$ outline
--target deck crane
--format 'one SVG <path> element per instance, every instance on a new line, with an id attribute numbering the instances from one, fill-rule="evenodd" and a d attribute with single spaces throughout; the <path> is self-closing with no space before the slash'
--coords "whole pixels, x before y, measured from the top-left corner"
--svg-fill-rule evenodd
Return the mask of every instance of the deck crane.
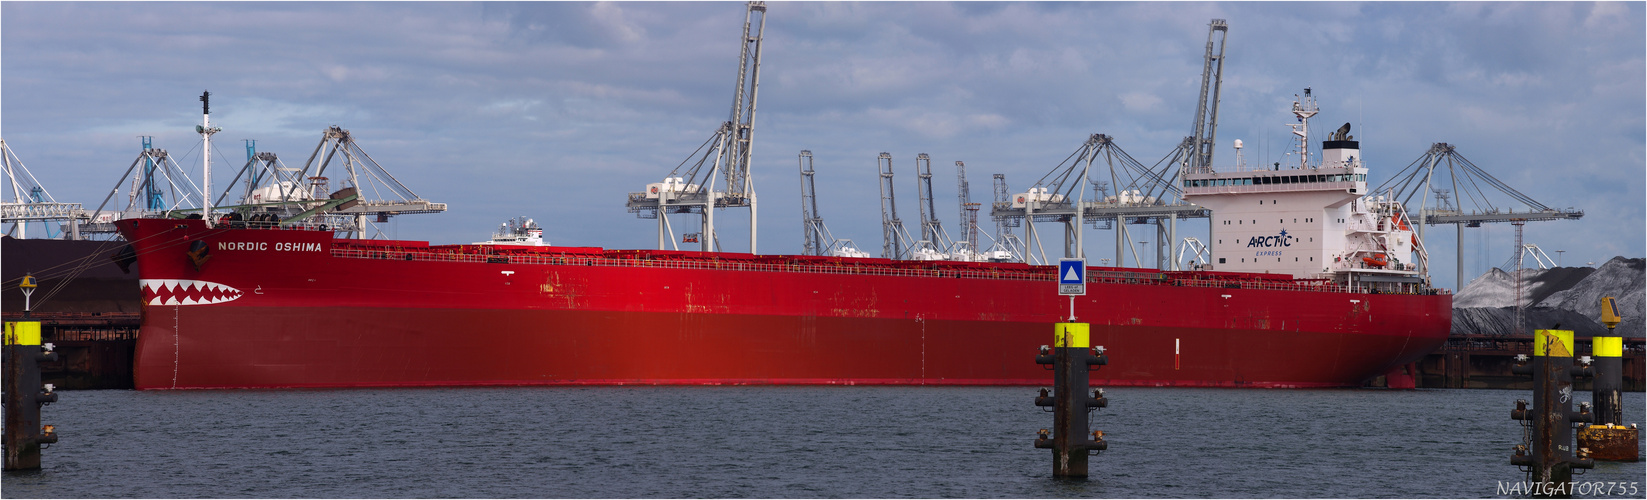
<path id="1" fill-rule="evenodd" d="M 946 260 L 950 258 L 950 253 L 954 248 L 954 243 L 943 229 L 940 221 L 937 217 L 934 197 L 932 192 L 930 156 L 924 152 L 917 155 L 916 163 L 919 205 L 921 220 L 921 240 L 916 243 L 911 255 L 917 260 Z"/>
<path id="2" fill-rule="evenodd" d="M 836 239 L 825 225 L 817 207 L 814 181 L 813 156 L 810 150 L 802 150 L 799 155 L 799 164 L 801 177 L 803 228 L 803 255 L 847 257 L 865 258 L 871 256 L 856 247 L 851 239 Z"/>
<path id="3" fill-rule="evenodd" d="M 882 258 L 901 260 L 907 258 L 914 247 L 896 211 L 892 164 L 892 157 L 888 152 L 883 152 L 878 155 L 878 169 L 880 178 L 881 204 L 883 219 L 883 247 Z"/>
<path id="4" fill-rule="evenodd" d="M 750 253 L 757 253 L 756 197 L 750 173 L 753 128 L 758 92 L 761 52 L 767 5 L 761 1 L 750 1 L 747 6 L 741 41 L 741 52 L 733 103 L 729 119 L 721 124 L 714 134 L 659 182 L 648 184 L 643 192 L 629 193 L 626 208 L 642 219 L 658 219 L 658 248 L 663 250 L 672 237 L 673 231 L 668 219 L 668 214 L 697 214 L 701 216 L 700 250 L 716 252 L 719 248 L 712 209 L 748 208 L 750 220 Z"/>

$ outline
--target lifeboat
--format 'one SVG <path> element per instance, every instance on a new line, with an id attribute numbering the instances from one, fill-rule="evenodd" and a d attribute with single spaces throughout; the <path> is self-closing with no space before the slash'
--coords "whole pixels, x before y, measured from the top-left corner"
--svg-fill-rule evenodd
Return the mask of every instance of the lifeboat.
<path id="1" fill-rule="evenodd" d="M 1362 259 L 1364 263 L 1371 267 L 1384 268 L 1388 263 L 1385 254 L 1376 254 L 1370 257 L 1363 257 Z"/>

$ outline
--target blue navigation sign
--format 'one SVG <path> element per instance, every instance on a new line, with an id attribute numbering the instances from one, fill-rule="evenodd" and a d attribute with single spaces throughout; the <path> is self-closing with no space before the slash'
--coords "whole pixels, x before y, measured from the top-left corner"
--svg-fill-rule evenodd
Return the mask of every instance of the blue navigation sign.
<path id="1" fill-rule="evenodd" d="M 1060 260 L 1058 269 L 1059 294 L 1073 296 L 1085 295 L 1086 270 L 1085 259 L 1075 259 L 1068 258 Z"/>

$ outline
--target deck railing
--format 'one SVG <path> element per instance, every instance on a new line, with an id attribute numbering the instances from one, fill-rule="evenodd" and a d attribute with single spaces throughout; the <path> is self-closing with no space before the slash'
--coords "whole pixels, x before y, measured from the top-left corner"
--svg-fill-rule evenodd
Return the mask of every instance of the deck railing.
<path id="1" fill-rule="evenodd" d="M 486 254 L 416 249 L 386 249 L 332 248 L 332 256 L 341 258 L 399 260 L 419 262 L 480 263 L 617 267 L 643 267 L 664 269 L 804 273 L 848 275 L 981 279 L 1016 281 L 1055 281 L 1055 265 L 1031 269 L 967 269 L 890 266 L 875 263 L 859 264 L 820 262 L 764 263 L 714 259 L 644 259 L 572 254 L 535 255 L 527 254 Z M 1448 290 L 1426 289 L 1415 285 L 1392 287 L 1371 284 L 1348 287 L 1331 283 L 1186 277 L 1158 272 L 1106 271 L 1088 270 L 1087 283 L 1114 284 L 1144 284 L 1253 290 L 1308 291 L 1336 293 L 1370 293 L 1376 288 L 1379 293 L 1412 294 L 1449 294 Z"/>

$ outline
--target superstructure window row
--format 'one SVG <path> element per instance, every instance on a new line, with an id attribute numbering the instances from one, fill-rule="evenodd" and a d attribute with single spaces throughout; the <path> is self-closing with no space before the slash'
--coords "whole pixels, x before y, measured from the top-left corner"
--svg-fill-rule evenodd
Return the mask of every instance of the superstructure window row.
<path id="1" fill-rule="evenodd" d="M 1218 179 L 1206 179 L 1184 180 L 1185 187 L 1214 187 L 1304 183 L 1331 182 L 1364 182 L 1366 174 L 1341 174 L 1321 175 L 1265 176 L 1246 178 Z"/>

